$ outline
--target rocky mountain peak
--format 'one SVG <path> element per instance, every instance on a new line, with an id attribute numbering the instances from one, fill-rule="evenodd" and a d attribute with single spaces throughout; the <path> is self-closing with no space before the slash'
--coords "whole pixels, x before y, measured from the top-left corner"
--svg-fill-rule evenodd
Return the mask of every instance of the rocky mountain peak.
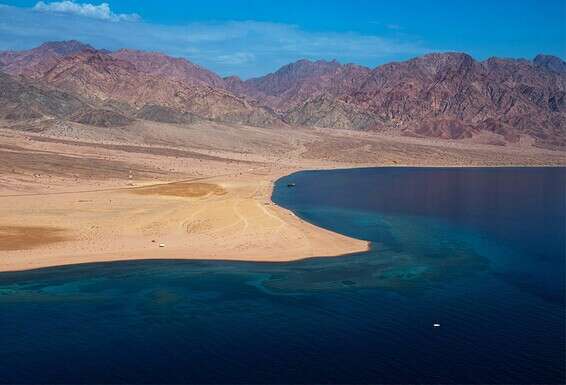
<path id="1" fill-rule="evenodd" d="M 110 54 L 112 57 L 132 63 L 139 71 L 152 75 L 163 76 L 190 84 L 194 84 L 198 83 L 220 88 L 224 88 L 224 81 L 216 74 L 183 58 L 174 58 L 158 52 L 149 52 L 127 49 L 121 49 Z"/>
<path id="2" fill-rule="evenodd" d="M 543 68 L 550 71 L 557 73 L 566 73 L 566 62 L 558 57 L 550 55 L 539 54 L 534 58 L 533 62 L 536 68 Z"/>
<path id="3" fill-rule="evenodd" d="M 53 41 L 44 43 L 38 47 L 33 50 L 40 52 L 49 51 L 58 54 L 56 55 L 64 56 L 76 53 L 85 50 L 95 50 L 91 45 L 82 43 L 76 40 L 69 40 L 67 41 Z"/>

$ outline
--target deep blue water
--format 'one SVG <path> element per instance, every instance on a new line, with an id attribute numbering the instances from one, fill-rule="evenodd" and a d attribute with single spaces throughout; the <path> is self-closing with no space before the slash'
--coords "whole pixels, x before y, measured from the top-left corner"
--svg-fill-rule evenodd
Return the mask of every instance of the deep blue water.
<path id="1" fill-rule="evenodd" d="M 327 228 L 374 242 L 370 253 L 276 264 L 193 261 L 149 261 L 92 264 L 0 274 L 0 382 L 38 383 L 462 383 L 563 383 L 565 378 L 565 348 L 566 172 L 565 168 L 437 169 L 389 168 L 301 172 L 279 180 L 272 199 L 307 220 Z"/>

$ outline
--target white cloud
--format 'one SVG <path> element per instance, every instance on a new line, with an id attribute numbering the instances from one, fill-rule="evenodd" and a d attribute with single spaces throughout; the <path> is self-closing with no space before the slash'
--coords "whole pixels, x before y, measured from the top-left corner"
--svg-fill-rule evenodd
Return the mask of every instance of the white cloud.
<path id="1" fill-rule="evenodd" d="M 116 14 L 112 12 L 108 3 L 102 3 L 98 5 L 94 5 L 89 3 L 78 3 L 68 0 L 63 1 L 47 3 L 40 1 L 32 8 L 37 11 L 48 12 L 64 13 L 77 15 L 96 19 L 112 21 L 138 21 L 141 17 L 135 13 L 131 14 Z"/>

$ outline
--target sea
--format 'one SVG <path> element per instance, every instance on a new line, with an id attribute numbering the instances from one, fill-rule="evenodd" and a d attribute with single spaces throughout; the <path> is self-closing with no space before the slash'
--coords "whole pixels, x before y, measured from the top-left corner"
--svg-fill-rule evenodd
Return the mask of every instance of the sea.
<path id="1" fill-rule="evenodd" d="M 95 263 L 0 274 L 0 383 L 151 383 L 396 384 L 564 384 L 566 376 L 565 266 L 566 256 L 566 168 L 404 168 L 400 167 L 309 171 L 295 173 L 276 181 L 272 201 L 319 227 L 372 242 L 368 252 L 332 257 L 323 256 L 286 263 L 164 260 Z"/>

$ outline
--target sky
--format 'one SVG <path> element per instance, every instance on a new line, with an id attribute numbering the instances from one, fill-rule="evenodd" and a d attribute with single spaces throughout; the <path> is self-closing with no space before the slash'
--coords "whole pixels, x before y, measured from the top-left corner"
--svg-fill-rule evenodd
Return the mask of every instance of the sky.
<path id="1" fill-rule="evenodd" d="M 313 60 L 337 60 L 342 63 L 355 63 L 371 67 L 392 61 L 404 60 L 431 52 L 456 51 L 465 52 L 480 60 L 493 56 L 523 58 L 532 58 L 540 52 L 566 58 L 566 0 L 533 1 L 529 0 L 424 1 L 332 0 L 311 1 L 307 0 L 168 0 L 154 1 L 134 0 L 74 1 L 0 0 L 0 50 L 19 50 L 32 48 L 46 41 L 75 39 L 105 49 L 129 48 L 162 52 L 177 57 L 182 57 L 225 76 L 236 75 L 245 79 L 275 71 L 281 66 L 303 58 Z"/>

